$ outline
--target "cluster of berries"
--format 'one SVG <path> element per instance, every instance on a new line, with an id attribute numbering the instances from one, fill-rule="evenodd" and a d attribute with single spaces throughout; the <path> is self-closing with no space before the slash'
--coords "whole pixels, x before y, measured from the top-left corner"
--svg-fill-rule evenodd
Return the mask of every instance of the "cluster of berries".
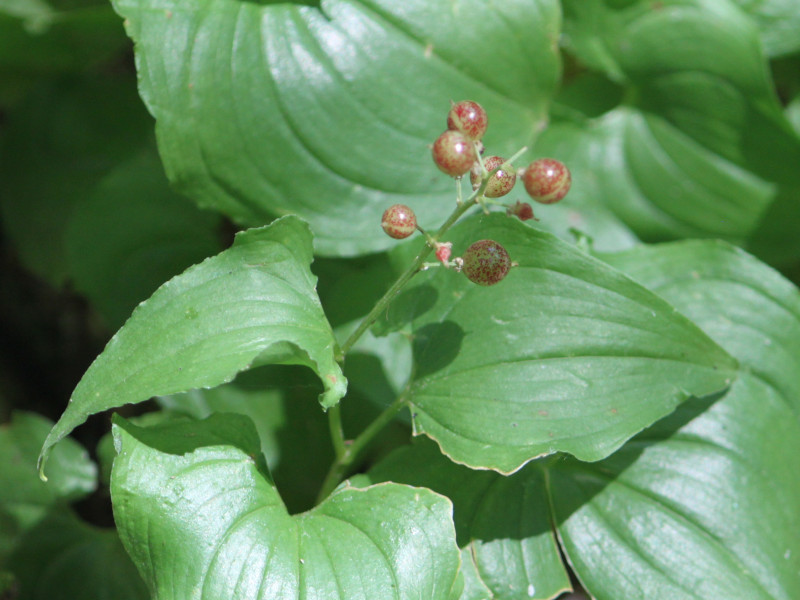
<path id="1" fill-rule="evenodd" d="M 534 201 L 544 204 L 553 204 L 563 199 L 571 187 L 571 176 L 567 167 L 559 161 L 551 158 L 541 158 L 518 170 L 507 160 L 498 156 L 483 157 L 482 139 L 488 127 L 488 115 L 481 105 L 473 101 L 461 101 L 452 106 L 447 118 L 447 130 L 439 136 L 432 146 L 433 161 L 440 170 L 458 180 L 468 173 L 474 192 L 483 187 L 483 193 L 475 197 L 475 202 L 485 206 L 486 200 L 502 197 L 511 192 L 518 178 L 522 179 L 524 187 Z M 441 243 L 433 239 L 418 226 L 414 212 L 407 205 L 395 204 L 383 213 L 382 227 L 389 236 L 396 239 L 406 238 L 417 230 L 423 231 L 442 265 L 461 271 L 472 281 L 481 285 L 492 285 L 503 279 L 514 264 L 503 246 L 492 240 L 481 240 L 471 245 L 460 258 L 450 261 L 450 242 Z M 507 214 L 523 220 L 535 219 L 531 204 L 518 201 L 513 204 L 505 204 Z"/>

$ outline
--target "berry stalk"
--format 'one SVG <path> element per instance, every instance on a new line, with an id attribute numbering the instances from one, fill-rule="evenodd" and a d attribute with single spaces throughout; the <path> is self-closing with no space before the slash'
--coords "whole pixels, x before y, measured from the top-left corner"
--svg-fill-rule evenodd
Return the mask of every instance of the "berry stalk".
<path id="1" fill-rule="evenodd" d="M 348 352 L 357 341 L 388 307 L 391 302 L 416 273 L 422 270 L 426 259 L 434 249 L 429 239 L 409 267 L 395 282 L 364 318 L 359 325 L 341 346 L 336 358 L 338 362 L 342 362 Z M 482 178 L 481 184 L 470 196 L 467 201 L 457 205 L 453 212 L 439 229 L 436 234 L 432 236 L 434 243 L 442 240 L 444 235 L 462 215 L 482 198 L 490 179 L 503 165 L 499 165 Z M 523 148 L 506 162 L 510 162 L 525 152 L 528 148 Z"/>

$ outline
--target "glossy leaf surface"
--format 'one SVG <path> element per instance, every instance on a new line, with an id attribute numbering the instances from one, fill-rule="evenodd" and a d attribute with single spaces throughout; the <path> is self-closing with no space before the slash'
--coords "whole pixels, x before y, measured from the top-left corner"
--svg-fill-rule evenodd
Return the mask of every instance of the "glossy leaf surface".
<path id="1" fill-rule="evenodd" d="M 265 472 L 257 434 L 247 419 L 233 415 L 213 416 L 200 424 L 140 429 L 118 418 L 114 430 L 118 455 L 112 476 L 112 499 L 122 540 L 154 594 L 163 600 L 228 598 L 232 600 L 317 598 L 328 600 L 429 598 L 433 600 L 457 598 L 462 585 L 458 575 L 459 559 L 448 500 L 427 490 L 396 484 L 385 484 L 363 489 L 342 487 L 312 511 L 294 516 L 289 515 Z"/>
<path id="2" fill-rule="evenodd" d="M 800 450 L 800 388 L 794 375 L 800 365 L 800 292 L 775 272 L 739 250 L 718 242 L 687 242 L 636 250 L 604 258 L 640 279 L 686 314 L 740 361 L 743 372 L 726 393 L 683 403 L 674 413 L 642 432 L 605 460 L 590 464 L 563 457 L 533 462 L 511 476 L 472 471 L 448 462 L 428 441 L 397 452 L 354 483 L 390 480 L 427 486 L 452 498 L 459 545 L 476 558 L 479 574 L 497 598 L 525 598 L 529 585 L 544 597 L 558 587 L 544 587 L 554 580 L 543 571 L 544 564 L 559 565 L 560 557 L 552 539 L 552 524 L 572 568 L 594 598 L 605 600 L 631 598 L 704 600 L 713 597 L 789 600 L 797 596 L 800 547 L 797 537 L 800 484 L 796 475 Z M 482 560 L 482 551 L 505 548 L 502 561 Z M 514 565 L 526 568 L 513 573 Z"/>
<path id="3" fill-rule="evenodd" d="M 741 361 L 742 373 L 729 391 L 716 402 L 691 402 L 634 440 L 608 460 L 595 465 L 561 464 L 553 472 L 553 506 L 566 553 L 582 581 L 597 598 L 637 597 L 690 598 L 726 597 L 789 599 L 800 594 L 800 547 L 797 536 L 800 483 L 796 477 L 800 444 L 800 389 L 795 375 L 800 364 L 800 295 L 795 287 L 745 253 L 723 244 L 690 242 L 628 252 L 608 259 L 665 297 Z"/>
<path id="4" fill-rule="evenodd" d="M 560 6 L 555 0 L 516 0 L 493 4 L 472 0 L 454 6 L 448 2 L 417 2 L 326 0 L 312 7 L 301 3 L 256 3 L 233 0 L 206 0 L 190 3 L 179 0 L 118 0 L 114 2 L 136 44 L 141 94 L 157 122 L 160 149 L 170 178 L 180 190 L 204 206 L 213 206 L 244 224 L 257 225 L 274 216 L 292 211 L 310 222 L 318 251 L 331 255 L 350 255 L 390 247 L 391 241 L 380 228 L 381 215 L 389 205 L 401 202 L 415 210 L 421 225 L 429 227 L 444 220 L 448 210 L 442 201 L 453 198 L 453 180 L 439 173 L 430 158 L 429 146 L 444 129 L 450 100 L 473 99 L 482 103 L 491 116 L 486 139 L 498 153 L 513 153 L 533 138 L 545 122 L 546 110 L 561 71 L 556 45 L 560 27 Z"/>
<path id="5" fill-rule="evenodd" d="M 452 500 L 454 507 L 454 519 L 459 545 L 462 549 L 462 567 L 467 585 L 461 600 L 476 599 L 512 600 L 528 598 L 547 600 L 571 588 L 569 577 L 560 557 L 549 514 L 548 494 L 543 473 L 534 462 L 508 478 L 495 472 L 475 471 L 453 463 L 441 454 L 432 442 L 423 439 L 415 441 L 414 445 L 395 452 L 365 475 L 354 478 L 353 485 L 385 481 L 393 481 L 428 487 Z"/>
<path id="6" fill-rule="evenodd" d="M 239 233 L 232 248 L 193 267 L 165 284 L 148 300 L 142 303 L 93 364 L 78 385 L 66 410 L 46 440 L 42 453 L 46 455 L 50 447 L 93 413 L 163 395 L 218 385 L 232 379 L 239 371 L 249 368 L 253 362 L 301 364 L 316 370 L 325 390 L 319 399 L 325 407 L 335 404 L 345 392 L 346 382 L 334 357 L 336 343 L 314 289 L 315 280 L 308 267 L 311 260 L 311 237 L 306 224 L 294 217 L 286 217 L 267 227 Z"/>
<path id="7" fill-rule="evenodd" d="M 725 388 L 735 377 L 736 362 L 669 304 L 599 261 L 556 238 L 501 214 L 472 219 L 451 232 L 455 256 L 476 239 L 493 239 L 503 245 L 517 265 L 502 282 L 488 288 L 472 284 L 462 274 L 438 269 L 417 276 L 389 309 L 389 319 L 400 327 L 410 322 L 414 337 L 414 378 L 407 393 L 416 434 L 432 436 L 455 462 L 511 473 L 533 458 L 560 451 L 568 452 L 584 460 L 600 460 L 618 448 L 626 439 L 669 413 L 688 396 L 709 394 Z"/>

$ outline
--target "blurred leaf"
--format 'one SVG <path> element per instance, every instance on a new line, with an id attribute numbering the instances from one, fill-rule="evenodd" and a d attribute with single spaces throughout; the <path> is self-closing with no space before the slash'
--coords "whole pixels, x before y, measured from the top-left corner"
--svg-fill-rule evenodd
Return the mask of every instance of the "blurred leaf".
<path id="1" fill-rule="evenodd" d="M 18 535 L 35 524 L 52 507 L 59 504 L 77 500 L 93 492 L 96 486 L 97 470 L 86 451 L 74 440 L 68 439 L 52 453 L 49 472 L 51 480 L 46 484 L 39 479 L 36 470 L 36 461 L 41 445 L 52 426 L 52 422 L 34 413 L 14 412 L 11 422 L 0 427 L 0 487 L 3 491 L 0 497 L 0 560 L 14 544 Z"/>
<path id="2" fill-rule="evenodd" d="M 336 343 L 315 291 L 315 279 L 308 267 L 312 258 L 311 235 L 306 224 L 294 217 L 285 217 L 269 226 L 240 233 L 231 248 L 195 266 L 161 286 L 150 299 L 142 303 L 88 370 L 77 387 L 64 413 L 45 441 L 40 462 L 42 466 L 50 447 L 94 413 L 157 396 L 214 386 L 232 380 L 238 372 L 257 364 L 300 364 L 310 367 L 319 375 L 324 387 L 319 401 L 326 407 L 336 404 L 346 391 L 346 381 L 334 357 Z"/>
<path id="3" fill-rule="evenodd" d="M 608 243 L 597 230 L 598 212 L 605 221 L 614 216 L 645 242 L 688 237 L 720 237 L 738 244 L 747 244 L 752 237 L 760 237 L 756 250 L 774 263 L 790 263 L 800 256 L 800 242 L 782 237 L 773 239 L 769 227 L 772 214 L 799 214 L 800 201 L 800 140 L 783 115 L 753 21 L 730 1 L 670 0 L 664 2 L 636 1 L 613 3 L 600 0 L 566 0 L 565 5 L 565 43 L 580 63 L 616 83 L 621 89 L 621 104 L 600 115 L 594 110 L 582 113 L 580 103 L 566 101 L 556 123 L 537 142 L 536 153 L 564 156 L 575 171 L 577 206 L 572 207 L 572 196 L 556 213 L 574 209 L 573 225 L 599 240 L 597 248 L 614 249 L 624 245 Z M 800 226 L 800 219 L 793 217 L 795 227 Z M 607 85 L 597 91 L 606 95 Z"/>
<path id="4" fill-rule="evenodd" d="M 449 501 L 427 490 L 386 483 L 366 489 L 341 487 L 319 506 L 301 515 L 289 516 L 270 481 L 263 476 L 256 432 L 245 417 L 213 416 L 204 422 L 141 430 L 117 417 L 114 428 L 118 454 L 112 478 L 112 498 L 121 538 L 155 596 L 164 600 L 188 598 L 200 588 L 202 596 L 231 599 L 316 597 L 330 599 L 424 598 L 434 600 L 459 597 L 458 556 Z"/>
<path id="5" fill-rule="evenodd" d="M 0 4 L 0 38 L 3 42 L 0 46 L 0 100 L 15 105 L 21 102 L 27 89 L 43 78 L 69 74 L 80 74 L 119 60 L 130 45 L 118 18 L 110 6 L 102 2 L 76 9 L 60 10 L 40 0 L 2 0 Z"/>
<path id="6" fill-rule="evenodd" d="M 106 77 L 102 78 L 79 78 L 40 86 L 27 100 L 23 107 L 9 114 L 0 153 L 0 210 L 5 234 L 13 244 L 26 267 L 54 285 L 61 285 L 68 275 L 65 233 L 75 205 L 88 196 L 105 175 L 121 161 L 136 153 L 148 138 L 151 122 L 134 92 L 133 81 L 126 78 Z"/>
<path id="7" fill-rule="evenodd" d="M 103 315 L 112 330 L 120 327 L 136 305 L 153 293 L 159 285 L 191 265 L 222 250 L 219 237 L 220 220 L 217 215 L 202 212 L 186 200 L 170 191 L 154 148 L 144 147 L 140 153 L 116 166 L 94 186 L 91 194 L 77 202 L 65 234 L 70 270 L 77 290 L 85 294 Z"/>
<path id="8" fill-rule="evenodd" d="M 147 589 L 121 544 L 117 533 L 113 530 L 103 530 L 89 526 L 67 512 L 53 514 L 27 533 L 9 560 L 9 566 L 18 579 L 20 590 L 19 600 L 103 600 L 111 598 L 115 600 L 146 600 L 150 598 Z"/>
<path id="9" fill-rule="evenodd" d="M 391 247 L 392 242 L 378 226 L 385 207 L 400 201 L 414 208 L 422 226 L 432 226 L 446 218 L 454 193 L 452 182 L 433 166 L 428 147 L 445 127 L 449 101 L 470 98 L 483 103 L 492 121 L 485 142 L 499 154 L 510 154 L 531 141 L 545 122 L 546 109 L 558 81 L 560 66 L 556 43 L 560 28 L 560 6 L 556 0 L 513 0 L 491 4 L 475 0 L 454 5 L 449 2 L 371 0 L 361 3 L 327 0 L 314 7 L 295 2 L 262 4 L 229 0 L 204 0 L 190 4 L 177 0 L 115 0 L 114 6 L 126 20 L 126 29 L 136 43 L 141 95 L 157 120 L 159 146 L 169 177 L 181 192 L 248 225 L 260 224 L 276 215 L 295 212 L 311 223 L 317 250 L 326 255 L 352 255 Z"/>
<path id="10" fill-rule="evenodd" d="M 771 57 L 786 55 L 800 50 L 800 13 L 796 0 L 735 0 L 755 21 L 761 33 L 761 38 L 767 54 Z"/>
<path id="11" fill-rule="evenodd" d="M 389 322 L 401 325 L 413 323 L 415 378 L 406 393 L 416 433 L 431 436 L 455 462 L 512 473 L 533 458 L 560 451 L 568 452 L 583 460 L 598 460 L 610 454 L 631 436 L 666 415 L 689 396 L 709 394 L 728 386 L 736 374 L 736 362 L 670 305 L 616 271 L 560 240 L 505 216 L 496 214 L 464 222 L 449 235 L 456 256 L 476 238 L 494 239 L 506 247 L 512 260 L 519 263 L 500 284 L 487 288 L 472 284 L 462 275 L 449 271 L 420 273 L 389 308 Z"/>

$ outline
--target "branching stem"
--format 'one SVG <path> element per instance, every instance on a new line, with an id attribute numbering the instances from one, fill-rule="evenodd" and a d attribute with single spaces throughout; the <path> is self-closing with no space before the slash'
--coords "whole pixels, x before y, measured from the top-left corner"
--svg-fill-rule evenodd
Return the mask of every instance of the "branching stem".
<path id="1" fill-rule="evenodd" d="M 389 305 L 415 274 L 425 268 L 425 260 L 443 238 L 445 233 L 473 206 L 480 203 L 483 207 L 484 193 L 490 179 L 503 165 L 487 173 L 479 153 L 478 155 L 483 173 L 481 184 L 469 197 L 466 201 L 461 202 L 461 190 L 459 181 L 457 205 L 455 209 L 434 235 L 419 228 L 427 240 L 410 266 L 399 277 L 375 305 L 341 346 L 337 356 L 338 362 L 343 362 L 347 354 L 366 331 L 387 309 Z M 329 426 L 336 457 L 322 485 L 318 498 L 318 503 L 330 494 L 358 458 L 361 452 L 377 433 L 391 421 L 407 402 L 405 394 L 401 395 L 349 444 L 345 438 L 339 404 L 328 410 Z M 523 148 L 503 164 L 510 163 L 525 152 L 528 148 Z"/>

